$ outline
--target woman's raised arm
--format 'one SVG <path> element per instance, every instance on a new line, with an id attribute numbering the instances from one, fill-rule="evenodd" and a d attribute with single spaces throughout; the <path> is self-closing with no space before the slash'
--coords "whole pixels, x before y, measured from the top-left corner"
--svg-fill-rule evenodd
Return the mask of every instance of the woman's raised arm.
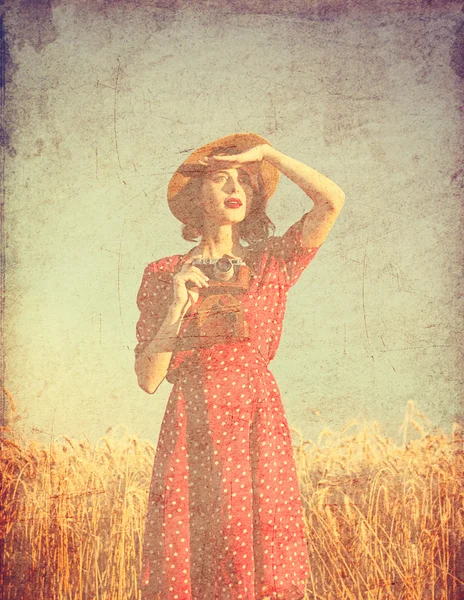
<path id="1" fill-rule="evenodd" d="M 280 152 L 268 145 L 262 145 L 263 159 L 269 162 L 292 181 L 299 186 L 314 203 L 314 207 L 306 213 L 303 219 L 302 238 L 302 244 L 308 248 L 317 247 L 322 244 L 333 225 L 344 203 L 345 195 L 339 186 L 328 178 L 309 166 Z"/>
<path id="2" fill-rule="evenodd" d="M 304 215 L 302 233 L 302 245 L 307 248 L 319 247 L 325 239 L 333 225 L 344 203 L 345 195 L 341 188 L 328 178 L 309 166 L 280 152 L 268 144 L 261 144 L 241 153 L 233 155 L 226 155 L 220 154 L 205 158 L 201 164 L 218 167 L 221 165 L 235 168 L 245 163 L 260 162 L 264 160 L 270 163 L 302 189 L 313 202 L 315 206 Z"/>

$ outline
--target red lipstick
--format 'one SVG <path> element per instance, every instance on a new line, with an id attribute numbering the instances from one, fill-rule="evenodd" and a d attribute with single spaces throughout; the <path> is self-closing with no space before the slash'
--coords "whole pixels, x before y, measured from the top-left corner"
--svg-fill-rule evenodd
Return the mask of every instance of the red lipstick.
<path id="1" fill-rule="evenodd" d="M 242 203 L 240 199 L 236 198 L 230 198 L 225 201 L 225 203 L 226 207 L 231 208 L 238 208 L 242 206 Z"/>

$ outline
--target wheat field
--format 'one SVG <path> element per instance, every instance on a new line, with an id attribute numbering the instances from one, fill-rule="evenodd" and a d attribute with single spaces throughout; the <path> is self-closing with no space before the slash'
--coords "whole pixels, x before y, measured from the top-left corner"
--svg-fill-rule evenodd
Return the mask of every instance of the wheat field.
<path id="1" fill-rule="evenodd" d="M 434 429 L 409 401 L 400 439 L 396 442 L 382 434 L 377 424 L 350 423 L 341 432 L 324 431 L 317 441 L 306 440 L 294 429 L 294 449 L 304 506 L 308 548 L 311 564 L 311 575 L 307 585 L 307 600 L 459 600 L 464 597 L 464 438 L 457 424 L 450 435 Z M 36 441 L 22 439 L 10 429 L 4 428 L 1 443 L 0 520 L 1 600 L 138 600 L 137 582 L 141 561 L 141 549 L 148 490 L 155 449 L 150 443 L 136 439 L 122 428 L 110 431 L 98 444 L 61 437 L 45 446 Z"/>

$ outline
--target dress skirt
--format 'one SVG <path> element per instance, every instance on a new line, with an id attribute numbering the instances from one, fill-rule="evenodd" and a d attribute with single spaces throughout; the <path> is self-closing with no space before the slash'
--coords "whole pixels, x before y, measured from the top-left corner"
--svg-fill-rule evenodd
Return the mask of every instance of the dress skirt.
<path id="1" fill-rule="evenodd" d="M 206 370 L 199 366 L 180 373 L 171 394 L 159 438 L 149 496 L 144 552 L 143 600 L 225 600 L 240 599 L 253 600 L 266 597 L 293 600 L 302 599 L 309 571 L 302 508 L 289 429 L 276 382 L 265 364 L 232 349 L 237 361 L 232 368 L 223 366 Z"/>

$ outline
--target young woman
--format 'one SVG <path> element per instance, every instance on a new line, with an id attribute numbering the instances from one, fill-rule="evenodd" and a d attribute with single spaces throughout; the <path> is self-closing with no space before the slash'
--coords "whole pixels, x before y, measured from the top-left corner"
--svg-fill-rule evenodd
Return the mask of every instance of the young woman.
<path id="1" fill-rule="evenodd" d="M 170 256 L 147 265 L 137 299 L 141 314 L 138 323 L 135 369 L 140 387 L 152 395 L 165 377 L 173 385 L 159 437 L 150 489 L 143 550 L 142 600 L 221 600 L 302 599 L 309 570 L 301 502 L 289 429 L 277 385 L 268 367 L 279 345 L 288 291 L 314 257 L 334 223 L 344 203 L 344 192 L 334 183 L 310 167 L 277 151 L 265 139 L 253 134 L 238 134 L 219 139 L 195 151 L 177 170 L 168 187 L 168 200 L 172 213 L 184 224 L 183 237 L 200 242 L 187 254 Z M 315 205 L 281 237 L 269 236 L 273 226 L 264 209 L 276 186 L 281 172 L 299 186 Z"/>

